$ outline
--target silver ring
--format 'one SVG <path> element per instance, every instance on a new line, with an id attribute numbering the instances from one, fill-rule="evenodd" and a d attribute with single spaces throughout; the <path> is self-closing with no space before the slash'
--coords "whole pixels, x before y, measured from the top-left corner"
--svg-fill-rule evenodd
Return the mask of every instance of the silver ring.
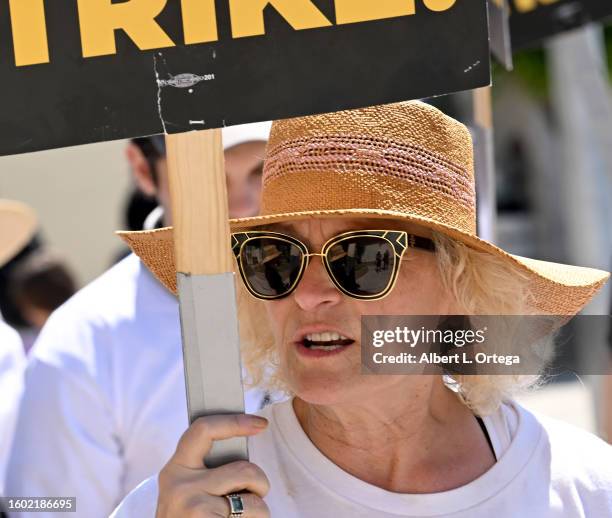
<path id="1" fill-rule="evenodd" d="M 237 494 L 231 494 L 226 496 L 230 506 L 230 513 L 229 518 L 233 518 L 240 517 L 244 516 L 244 503 L 241 495 Z"/>

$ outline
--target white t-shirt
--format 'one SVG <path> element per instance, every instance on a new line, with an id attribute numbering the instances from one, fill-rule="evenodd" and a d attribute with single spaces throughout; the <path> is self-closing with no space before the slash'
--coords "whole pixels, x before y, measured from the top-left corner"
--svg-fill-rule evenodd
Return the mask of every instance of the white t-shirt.
<path id="1" fill-rule="evenodd" d="M 4 494 L 4 477 L 11 448 L 19 403 L 23 387 L 23 373 L 26 362 L 23 345 L 18 333 L 0 319 L 0 495 Z"/>
<path id="2" fill-rule="evenodd" d="M 178 302 L 150 273 L 135 255 L 131 255 L 82 290 L 54 313 L 42 331 L 31 353 L 26 375 L 26 384 L 9 471 L 7 494 L 14 496 L 75 496 L 77 500 L 76 518 L 107 517 L 126 494 L 143 480 L 158 472 L 175 450 L 178 440 L 187 427 L 187 417 Z M 258 392 L 247 393 L 247 411 L 259 411 L 262 395 Z M 52 514 L 34 513 L 32 518 L 43 518 Z M 20 518 L 29 517 L 30 513 L 21 513 Z"/>
<path id="3" fill-rule="evenodd" d="M 548 518 L 571 517 L 602 518 L 612 516 L 612 447 L 590 434 L 566 424 L 533 414 L 515 403 L 504 404 L 494 415 L 484 418 L 498 461 L 491 469 L 467 485 L 445 492 L 429 494 L 402 494 L 390 492 L 361 481 L 339 468 L 324 456 L 309 440 L 299 424 L 290 401 L 267 408 L 259 414 L 271 420 L 268 430 L 248 440 L 252 461 L 264 470 L 271 482 L 271 490 L 266 499 L 273 518 L 363 518 L 430 517 L 472 518 L 477 517 L 514 518 Z M 123 501 L 111 518 L 154 518 L 158 492 L 156 476 L 143 483 Z"/>

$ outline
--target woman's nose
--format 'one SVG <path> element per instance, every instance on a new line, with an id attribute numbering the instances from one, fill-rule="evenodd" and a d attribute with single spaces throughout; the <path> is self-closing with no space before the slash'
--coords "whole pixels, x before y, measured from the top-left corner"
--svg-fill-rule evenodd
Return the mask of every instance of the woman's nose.
<path id="1" fill-rule="evenodd" d="M 312 256 L 300 282 L 294 292 L 293 296 L 297 304 L 305 311 L 313 311 L 326 306 L 332 306 L 341 301 L 343 295 L 335 286 L 329 276 L 323 264 L 322 257 L 318 256 Z"/>

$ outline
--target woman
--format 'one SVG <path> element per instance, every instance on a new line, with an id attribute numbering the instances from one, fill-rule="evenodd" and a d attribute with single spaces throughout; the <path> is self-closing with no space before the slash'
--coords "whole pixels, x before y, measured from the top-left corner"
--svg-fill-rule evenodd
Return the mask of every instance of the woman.
<path id="1" fill-rule="evenodd" d="M 232 221 L 233 245 L 246 294 L 241 295 L 241 321 L 245 361 L 255 383 L 272 367 L 272 381 L 293 396 L 287 401 L 267 408 L 258 416 L 213 416 L 198 420 L 183 436 L 173 457 L 157 477 L 142 484 L 121 505 L 114 516 L 158 517 L 195 516 L 297 517 L 490 516 L 502 517 L 605 516 L 612 514 L 612 454 L 609 447 L 594 436 L 532 414 L 511 400 L 513 393 L 530 381 L 520 376 L 362 376 L 360 333 L 362 315 L 543 314 L 573 315 L 584 306 L 609 277 L 606 272 L 515 257 L 477 238 L 471 138 L 467 128 L 426 104 L 412 102 L 276 122 L 273 127 L 264 173 L 263 216 Z M 171 229 L 145 234 L 128 234 L 124 237 L 168 288 L 175 291 Z M 209 470 L 201 463 L 213 440 L 248 435 L 252 463 L 240 462 Z M 376 252 L 390 256 L 388 267 L 376 269 Z"/>

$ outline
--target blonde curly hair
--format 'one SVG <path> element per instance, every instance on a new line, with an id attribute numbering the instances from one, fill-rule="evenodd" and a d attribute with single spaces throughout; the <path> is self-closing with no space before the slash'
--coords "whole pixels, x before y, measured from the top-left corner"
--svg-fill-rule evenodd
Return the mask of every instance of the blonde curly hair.
<path id="1" fill-rule="evenodd" d="M 528 278 L 524 272 L 493 255 L 475 250 L 438 232 L 432 232 L 432 238 L 436 245 L 436 261 L 443 285 L 450 292 L 465 315 L 521 315 L 536 314 L 531 303 L 532 298 L 528 286 Z M 266 317 L 265 302 L 252 297 L 239 281 L 238 286 L 238 307 L 243 361 L 248 373 L 247 385 L 258 386 L 292 395 L 279 373 L 274 339 Z M 529 372 L 539 373 L 528 375 L 481 374 L 469 375 L 444 375 L 444 382 L 469 407 L 478 415 L 487 415 L 497 410 L 501 403 L 532 387 L 537 386 L 540 380 L 540 373 L 547 363 L 543 358 L 539 365 L 531 365 Z M 538 341 L 538 347 L 551 353 L 554 340 L 552 332 Z M 512 344 L 497 340 L 495 353 L 510 353 Z"/>

